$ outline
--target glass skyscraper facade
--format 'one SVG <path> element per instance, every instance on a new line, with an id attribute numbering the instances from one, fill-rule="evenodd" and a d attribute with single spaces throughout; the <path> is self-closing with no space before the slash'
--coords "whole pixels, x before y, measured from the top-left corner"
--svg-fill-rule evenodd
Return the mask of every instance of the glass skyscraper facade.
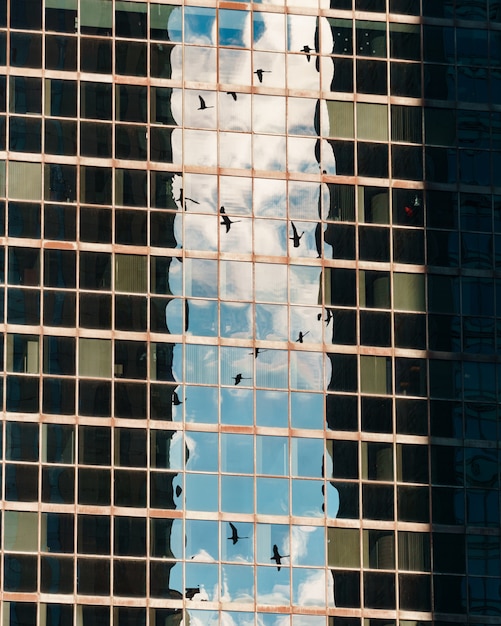
<path id="1" fill-rule="evenodd" d="M 0 178 L 1 466 L 1 626 L 433 626 L 501 624 L 500 478 L 501 312 L 501 0 L 264 0 L 258 3 L 221 0 L 0 0 Z"/>

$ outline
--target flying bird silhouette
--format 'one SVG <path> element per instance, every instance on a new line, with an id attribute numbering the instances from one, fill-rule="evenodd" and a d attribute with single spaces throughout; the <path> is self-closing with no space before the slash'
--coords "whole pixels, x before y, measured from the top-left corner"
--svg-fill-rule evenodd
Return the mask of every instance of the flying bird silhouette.
<path id="1" fill-rule="evenodd" d="M 186 210 L 186 200 L 188 200 L 194 203 L 195 204 L 199 205 L 200 203 L 194 199 L 187 197 L 184 196 L 184 192 L 183 188 L 181 188 L 179 198 L 176 200 L 182 205 L 180 206 Z"/>
<path id="2" fill-rule="evenodd" d="M 240 536 L 239 537 L 237 529 L 233 523 L 229 522 L 230 529 L 231 529 L 232 536 L 227 538 L 227 539 L 232 541 L 233 545 L 234 545 L 241 539 L 248 538 L 250 537 L 246 537 Z"/>
<path id="3" fill-rule="evenodd" d="M 293 236 L 288 238 L 293 241 L 293 247 L 297 248 L 300 244 L 300 240 L 304 234 L 304 230 L 299 236 L 296 226 L 291 220 L 291 225 L 293 233 Z"/>
<path id="4" fill-rule="evenodd" d="M 297 338 L 296 342 L 303 343 L 304 338 L 308 333 L 309 335 L 309 331 L 308 331 L 305 333 L 299 331 L 298 340 Z"/>
<path id="5" fill-rule="evenodd" d="M 252 73 L 254 73 L 256 74 L 260 83 L 264 82 L 263 81 L 263 74 L 266 73 L 271 73 L 271 71 L 259 68 Z"/>
<path id="6" fill-rule="evenodd" d="M 230 220 L 230 219 L 227 215 L 222 212 L 222 220 L 220 224 L 225 226 L 227 234 L 230 230 L 232 224 L 240 222 L 242 220 Z"/>
<path id="7" fill-rule="evenodd" d="M 242 380 L 251 380 L 251 378 L 249 377 L 243 377 L 241 373 L 238 373 L 235 377 L 231 377 L 235 380 L 235 386 L 239 384 L 241 381 Z"/>
<path id="8" fill-rule="evenodd" d="M 267 349 L 257 348 L 255 348 L 253 352 L 249 353 L 249 355 L 254 355 L 255 359 L 261 353 L 267 351 Z"/>
<path id="9" fill-rule="evenodd" d="M 237 93 L 235 92 L 225 92 L 232 97 L 234 101 L 237 101 Z"/>
<path id="10" fill-rule="evenodd" d="M 288 556 L 290 555 L 280 555 L 278 548 L 278 547 L 275 543 L 273 546 L 273 556 L 269 559 L 275 561 L 277 565 L 277 570 L 280 571 L 281 567 L 281 559 L 290 557 Z"/>
<path id="11" fill-rule="evenodd" d="M 311 54 L 310 54 L 312 50 L 308 45 L 304 45 L 302 49 L 300 50 L 306 54 L 307 61 L 310 62 L 311 58 Z"/>
<path id="12" fill-rule="evenodd" d="M 214 108 L 214 106 L 208 106 L 205 101 L 203 97 L 199 95 L 200 107 L 196 110 L 205 110 L 210 108 Z"/>

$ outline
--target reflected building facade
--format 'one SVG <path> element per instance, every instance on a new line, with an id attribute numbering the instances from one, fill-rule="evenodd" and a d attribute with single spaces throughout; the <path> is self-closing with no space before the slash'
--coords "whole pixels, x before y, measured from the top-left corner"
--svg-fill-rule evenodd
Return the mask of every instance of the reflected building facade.
<path id="1" fill-rule="evenodd" d="M 273 0 L 254 3 L 207 0 L 0 0 L 0 133 L 2 386 L 2 625 L 11 626 L 428 626 L 501 624 L 499 437 L 501 298 L 501 0 Z"/>

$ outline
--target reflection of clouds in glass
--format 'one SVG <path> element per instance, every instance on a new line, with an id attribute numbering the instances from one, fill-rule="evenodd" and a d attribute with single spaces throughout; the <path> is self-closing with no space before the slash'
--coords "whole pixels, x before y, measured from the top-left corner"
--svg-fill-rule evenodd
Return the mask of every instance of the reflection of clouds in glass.
<path id="1" fill-rule="evenodd" d="M 221 612 L 221 626 L 254 626 L 254 613 L 247 613 L 237 612 L 233 613 L 227 612 Z"/>
<path id="2" fill-rule="evenodd" d="M 184 152 L 185 156 L 184 161 L 185 165 L 211 166 L 214 167 L 217 165 L 217 134 L 215 131 L 193 130 L 185 129 L 184 134 Z"/>
<path id="3" fill-rule="evenodd" d="M 219 278 L 220 290 L 220 295 L 221 299 L 244 300 L 252 301 L 253 297 L 253 264 L 248 262 L 228 261 L 223 261 L 220 261 L 220 274 Z"/>
<path id="4" fill-rule="evenodd" d="M 292 303 L 305 304 L 317 303 L 319 301 L 321 270 L 319 267 L 311 267 L 294 265 L 290 267 L 289 278 L 290 298 Z"/>
<path id="5" fill-rule="evenodd" d="M 301 557 L 307 554 L 308 546 L 309 534 L 318 530 L 314 527 L 302 526 L 293 526 L 291 534 L 291 552 L 293 556 L 293 562 L 296 564 L 301 562 Z"/>
<path id="6" fill-rule="evenodd" d="M 256 364 L 256 383 L 258 387 L 283 389 L 288 387 L 288 360 L 286 351 L 278 350 L 269 350 L 261 355 Z"/>
<path id="7" fill-rule="evenodd" d="M 218 419 L 218 405 L 217 398 L 218 396 L 216 387 L 202 387 L 186 386 L 185 409 L 185 413 L 186 421 L 202 423 L 217 423 Z"/>
<path id="8" fill-rule="evenodd" d="M 323 566 L 325 563 L 325 531 L 323 527 L 305 526 L 293 526 L 291 534 L 291 553 L 293 560 L 293 564 L 298 565 Z"/>
<path id="9" fill-rule="evenodd" d="M 332 364 L 331 359 L 327 356 L 329 355 L 324 355 L 324 388 L 327 388 L 330 383 L 332 376 Z"/>
<path id="10" fill-rule="evenodd" d="M 251 102 L 252 98 L 250 94 L 237 93 L 237 102 L 233 99 L 232 95 L 225 92 L 219 92 L 219 128 L 222 130 L 230 130 L 246 132 L 250 132 L 251 128 Z"/>
<path id="11" fill-rule="evenodd" d="M 254 567 L 242 566 L 222 565 L 222 596 L 220 600 L 230 602 L 253 602 L 254 598 Z"/>
<path id="12" fill-rule="evenodd" d="M 324 498 L 322 497 L 323 481 L 315 481 L 300 479 L 292 479 L 292 501 L 293 515 L 312 517 L 323 517 L 323 502 Z M 319 458 L 319 463 L 322 461 Z"/>
<path id="13" fill-rule="evenodd" d="M 184 37 L 185 43 L 203 43 L 215 45 L 216 41 L 215 23 L 216 11 L 214 8 L 207 8 L 191 6 L 185 6 L 184 11 L 184 17 L 185 21 L 184 28 Z"/>
<path id="14" fill-rule="evenodd" d="M 215 433 L 197 432 L 185 433 L 186 459 L 186 469 L 190 471 L 217 471 L 218 445 L 217 435 Z"/>
<path id="15" fill-rule="evenodd" d="M 288 424 L 288 393 L 280 391 L 270 391 L 256 390 L 256 422 L 258 426 L 265 426 L 287 428 Z"/>
<path id="16" fill-rule="evenodd" d="M 333 150 L 332 146 L 326 141 L 321 141 L 321 158 L 322 170 L 327 174 L 336 174 L 336 159 Z M 325 103 L 322 103 L 322 109 L 325 105 L 326 107 Z"/>
<path id="17" fill-rule="evenodd" d="M 257 304 L 255 310 L 255 325 L 256 339 L 261 340 L 286 340 L 288 336 L 288 312 L 286 306 Z"/>
<path id="18" fill-rule="evenodd" d="M 181 127 L 183 123 L 183 90 L 179 89 L 173 88 L 171 97 L 170 102 L 171 112 L 176 124 Z M 177 48 L 180 50 L 182 48 Z"/>
<path id="19" fill-rule="evenodd" d="M 318 320 L 318 316 L 321 312 L 321 308 L 316 308 L 306 307 L 302 308 L 296 307 L 290 307 L 290 341 L 297 341 L 300 330 L 303 334 L 303 343 L 320 343 L 322 340 L 322 321 Z M 320 380 L 323 379 L 321 375 Z"/>
<path id="20" fill-rule="evenodd" d="M 206 259 L 195 259 L 187 258 L 184 260 L 185 272 L 185 295 L 190 296 L 199 297 L 216 298 L 218 294 L 217 267 L 217 261 Z"/>
<path id="21" fill-rule="evenodd" d="M 261 69 L 265 71 L 262 81 L 262 83 L 254 72 L 253 77 L 253 82 L 254 86 L 263 85 L 267 87 L 280 87 L 285 88 L 285 54 L 274 52 L 267 52 L 253 51 L 253 67 L 257 69 Z"/>
<path id="22" fill-rule="evenodd" d="M 304 53 L 297 55 L 289 55 L 287 60 L 288 72 L 288 87 L 302 89 L 319 89 L 319 74 L 316 68 L 315 56 L 309 63 Z M 317 26 L 317 18 L 305 16 L 288 16 L 288 50 L 298 52 L 307 44 L 313 49 L 315 44 L 315 33 Z M 295 124 L 302 125 L 309 124 L 310 130 L 309 134 L 316 134 L 313 123 L 314 123 L 317 100 L 303 99 L 297 99 L 290 99 L 292 106 L 288 107 L 289 128 L 293 128 Z M 315 157 L 314 149 L 298 146 L 289 151 L 289 159 L 297 159 L 296 163 L 289 163 L 289 170 L 318 172 L 318 166 Z M 307 166 L 305 161 L 309 159 L 311 166 Z"/>
<path id="23" fill-rule="evenodd" d="M 318 258 L 321 256 L 317 247 L 321 245 L 317 240 L 319 233 L 319 226 L 318 222 L 295 222 L 294 224 L 300 237 L 299 246 L 294 247 L 293 236 L 293 232 L 289 232 L 289 256 L 299 258 Z"/>
<path id="24" fill-rule="evenodd" d="M 224 133 L 219 134 L 219 163 L 220 167 L 230 167 L 244 169 L 251 169 L 252 165 L 251 160 L 252 145 L 251 136 L 246 134 Z"/>
<path id="25" fill-rule="evenodd" d="M 218 331 L 218 307 L 216 301 L 194 300 L 189 300 L 188 305 L 189 315 L 185 330 L 187 335 L 208 336 L 216 336 Z"/>
<path id="26" fill-rule="evenodd" d="M 303 15 L 299 16 L 295 15 L 287 15 L 287 49 L 290 51 L 299 51 L 306 44 L 313 48 L 315 43 L 315 33 L 317 28 L 318 22 L 317 16 L 309 16 Z"/>
<path id="27" fill-rule="evenodd" d="M 323 429 L 324 425 L 324 395 L 321 393 L 312 394 L 308 393 L 295 392 L 291 394 L 291 426 L 294 428 Z"/>
<path id="28" fill-rule="evenodd" d="M 324 617 L 300 615 L 293 615 L 293 626 L 324 626 L 325 622 L 325 618 Z"/>
<path id="29" fill-rule="evenodd" d="M 223 337 L 227 337 L 252 339 L 253 335 L 253 314 L 252 305 L 241 303 L 230 303 L 220 302 L 220 332 Z"/>
<path id="30" fill-rule="evenodd" d="M 283 51 L 285 48 L 285 15 L 277 13 L 256 12 L 253 16 L 254 49 L 259 50 L 268 50 Z"/>
<path id="31" fill-rule="evenodd" d="M 173 355 L 172 372 L 174 380 L 180 382 L 183 380 L 183 365 L 182 367 L 183 359 L 183 346 L 180 344 L 174 344 Z"/>
<path id="32" fill-rule="evenodd" d="M 286 163 L 286 140 L 285 136 L 281 136 L 261 135 L 257 134 L 253 136 L 253 163 L 254 169 L 260 170 L 285 171 Z"/>
<path id="33" fill-rule="evenodd" d="M 315 113 L 318 101 L 313 99 L 289 97 L 287 105 L 288 109 L 288 117 L 287 121 L 288 125 L 288 133 L 293 134 L 317 136 L 317 131 L 315 127 Z M 313 115 L 309 114 L 305 115 L 305 111 L 313 111 Z"/>
<path id="34" fill-rule="evenodd" d="M 186 558 L 191 560 L 193 555 L 205 552 L 210 555 L 210 562 L 217 560 L 219 551 L 218 526 L 217 521 L 199 520 L 190 519 L 186 521 L 186 537 L 183 543 L 186 547 Z"/>
<path id="35" fill-rule="evenodd" d="M 224 46 L 231 46 L 250 47 L 251 39 L 251 16 L 250 12 L 246 11 L 222 9 L 218 11 L 219 34 L 219 45 Z"/>
<path id="36" fill-rule="evenodd" d="M 289 191 L 288 199 L 289 211 L 289 215 L 290 219 L 318 219 L 320 185 L 311 183 L 307 183 L 295 181 L 289 181 Z"/>
<path id="37" fill-rule="evenodd" d="M 184 90 L 184 125 L 191 127 L 209 129 L 213 129 L 217 128 L 217 95 L 215 91 L 193 90 Z M 201 96 L 207 108 L 201 109 L 202 104 L 200 100 Z"/>
<path id="38" fill-rule="evenodd" d="M 319 170 L 319 166 L 314 156 L 317 139 L 300 137 L 288 137 L 287 151 L 288 161 L 287 165 L 288 171 L 295 171 L 303 173 L 317 174 Z M 309 115 L 311 111 L 305 111 L 305 116 Z"/>
<path id="39" fill-rule="evenodd" d="M 199 473 L 196 474 L 186 473 L 185 478 L 185 500 L 186 510 L 195 511 L 214 512 L 218 510 L 218 481 L 216 475 L 203 474 Z M 197 582 L 204 579 L 198 578 Z"/>
<path id="40" fill-rule="evenodd" d="M 285 221 L 274 221 L 256 218 L 254 221 L 254 253 L 269 256 L 286 256 L 286 247 L 287 227 Z"/>
<path id="41" fill-rule="evenodd" d="M 225 424 L 244 425 L 252 425 L 254 420 L 253 409 L 253 394 L 252 390 L 248 389 L 223 388 L 221 391 L 221 422 Z"/>
<path id="42" fill-rule="evenodd" d="M 257 506 L 257 514 L 272 515 L 290 515 L 289 492 L 289 482 L 287 478 L 269 478 L 257 477 L 256 482 Z"/>
<path id="43" fill-rule="evenodd" d="M 294 600 L 294 604 L 302 606 L 325 606 L 325 574 L 324 570 L 293 569 Z"/>
<path id="44" fill-rule="evenodd" d="M 285 134 L 286 118 L 286 101 L 285 97 L 275 96 L 271 96 L 255 94 L 252 101 L 253 109 L 252 126 L 255 133 L 263 132 L 277 134 Z"/>
<path id="45" fill-rule="evenodd" d="M 291 362 L 290 366 L 291 372 L 291 385 L 294 389 L 317 391 L 322 391 L 322 353 L 317 353 L 300 351 L 291 353 Z"/>
<path id="46" fill-rule="evenodd" d="M 235 377 L 240 373 L 242 378 L 238 385 L 244 387 L 252 385 L 253 373 L 253 364 L 254 358 L 249 348 L 226 347 L 222 346 L 220 350 L 221 383 L 228 385 L 235 385 Z"/>
<path id="47" fill-rule="evenodd" d="M 340 504 L 339 491 L 330 483 L 326 483 L 326 490 L 325 498 L 327 505 L 326 509 L 327 517 L 333 519 L 337 518 L 338 513 Z"/>
<path id="48" fill-rule="evenodd" d="M 169 469 L 182 469 L 184 464 L 183 460 L 184 446 L 184 441 L 182 433 L 178 430 L 172 437 L 169 449 Z"/>
<path id="49" fill-rule="evenodd" d="M 168 32 L 168 37 L 169 41 L 176 42 L 182 41 L 182 20 L 183 16 L 181 7 L 173 7 L 157 4 L 155 5 L 151 5 L 151 26 L 159 29 L 164 26 L 165 26 Z M 167 19 L 163 24 L 160 17 L 163 13 Z M 154 12 L 156 8 L 157 16 Z"/>
<path id="50" fill-rule="evenodd" d="M 174 129 L 171 134 L 171 138 L 172 158 L 170 162 L 180 164 L 183 162 L 183 134 L 181 129 Z"/>
<path id="51" fill-rule="evenodd" d="M 217 251 L 217 233 L 218 225 L 216 216 L 189 214 L 184 214 L 184 224 L 185 228 L 184 243 L 186 248 L 191 250 L 210 251 Z"/>
<path id="52" fill-rule="evenodd" d="M 216 559 L 213 557 L 206 551 L 202 549 L 202 550 L 191 556 L 191 560 L 195 562 L 216 562 Z"/>
<path id="53" fill-rule="evenodd" d="M 249 514 L 253 513 L 254 508 L 253 487 L 253 477 L 231 476 L 221 476 L 221 510 L 233 513 L 245 513 Z"/>
<path id="54" fill-rule="evenodd" d="M 263 179 L 254 179 L 253 206 L 254 214 L 258 216 L 275 217 L 285 217 L 287 204 L 286 185 L 285 181 L 281 180 Z"/>
<path id="55" fill-rule="evenodd" d="M 251 73 L 251 55 L 249 51 L 232 50 L 224 49 L 218 49 L 219 65 L 219 82 L 223 84 L 248 85 L 250 81 Z M 240 99 L 238 96 L 237 101 L 232 100 L 234 107 L 240 107 Z"/>
<path id="56" fill-rule="evenodd" d="M 257 602 L 268 605 L 289 605 L 290 602 L 289 567 L 282 568 L 279 573 L 275 567 L 258 567 L 258 581 Z"/>
<path id="57" fill-rule="evenodd" d="M 290 626 L 290 616 L 286 615 L 270 614 L 258 614 L 257 621 L 257 626 Z"/>
<path id="58" fill-rule="evenodd" d="M 168 272 L 168 284 L 170 291 L 173 295 L 182 295 L 182 269 L 183 265 L 179 258 L 173 257 L 170 264 Z"/>
<path id="59" fill-rule="evenodd" d="M 216 346 L 207 346 L 187 345 L 185 353 L 185 373 L 187 382 L 198 383 L 216 384 L 218 376 L 217 373 L 218 351 Z"/>
<path id="60" fill-rule="evenodd" d="M 222 532 L 222 560 L 245 564 L 252 563 L 254 559 L 253 552 L 254 527 L 252 523 L 237 522 L 234 524 L 237 529 L 237 533 L 239 538 L 236 544 L 233 544 L 232 539 L 233 532 L 228 522 L 222 522 L 221 526 Z"/>
<path id="61" fill-rule="evenodd" d="M 326 100 L 319 100 L 320 110 L 320 127 L 322 135 L 330 135 L 330 123 L 327 104 Z M 323 142 L 323 144 L 326 148 L 329 144 L 327 142 Z"/>
<path id="62" fill-rule="evenodd" d="M 331 82 L 336 70 L 334 65 L 335 61 L 332 57 L 328 57 L 321 56 L 317 60 L 319 67 L 322 85 L 330 86 Z"/>
<path id="63" fill-rule="evenodd" d="M 334 43 L 332 30 L 328 20 L 324 19 L 319 19 L 319 30 L 320 52 L 322 56 L 321 58 L 331 63 L 332 68 L 332 60 L 327 56 L 333 52 L 333 47 Z M 324 3 L 330 0 L 320 0 Z"/>
<path id="64" fill-rule="evenodd" d="M 289 89 L 301 89 L 318 90 L 320 83 L 320 76 L 316 69 L 315 57 L 308 63 L 306 55 L 302 54 L 300 55 L 289 55 L 287 62 L 287 83 Z"/>
<path id="65" fill-rule="evenodd" d="M 185 204 L 185 210 L 188 212 L 207 213 L 217 214 L 217 180 L 214 176 L 197 174 L 186 173 L 183 177 L 179 177 L 178 187 L 183 189 Z M 179 189 L 177 196 L 179 198 Z"/>
<path id="66" fill-rule="evenodd" d="M 242 215 L 252 215 L 252 205 L 253 201 L 252 194 L 252 178 L 221 176 L 219 179 L 220 187 L 220 205 L 225 206 L 228 213 Z"/>
<path id="67" fill-rule="evenodd" d="M 283 303 L 287 301 L 287 266 L 280 264 L 271 264 L 259 263 L 255 265 L 255 281 L 256 301 L 271 302 L 281 302 Z"/>
<path id="68" fill-rule="evenodd" d="M 182 244 L 178 242 L 183 242 L 183 229 L 182 231 L 183 226 L 182 215 L 180 214 L 175 216 L 174 221 L 174 237 L 177 243 L 176 248 L 182 248 Z"/>
<path id="69" fill-rule="evenodd" d="M 187 620 L 182 622 L 183 626 L 218 626 L 219 622 L 218 613 L 216 612 L 201 611 L 187 610 Z"/>
<path id="70" fill-rule="evenodd" d="M 321 202 L 321 216 L 323 220 L 332 219 L 334 218 L 330 215 L 331 207 L 330 208 L 331 201 L 331 194 L 329 188 L 327 184 L 323 184 L 320 186 Z"/>
<path id="71" fill-rule="evenodd" d="M 251 253 L 252 249 L 252 220 L 245 218 L 234 219 L 232 215 L 227 217 L 236 225 L 230 224 L 230 231 L 226 232 L 226 225 L 220 221 L 220 236 L 219 243 L 221 252 L 246 253 Z"/>

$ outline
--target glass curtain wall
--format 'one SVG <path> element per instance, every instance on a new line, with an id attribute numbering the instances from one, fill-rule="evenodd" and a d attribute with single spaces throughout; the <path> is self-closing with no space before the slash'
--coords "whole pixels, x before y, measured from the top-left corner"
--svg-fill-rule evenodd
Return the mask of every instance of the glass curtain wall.
<path id="1" fill-rule="evenodd" d="M 501 3 L 496 0 L 273 0 L 260 3 L 162 0 L 0 0 L 0 364 L 2 499 L 1 620 L 7 626 L 427 626 L 501 624 L 499 469 L 499 269 L 501 261 L 500 90 Z"/>

